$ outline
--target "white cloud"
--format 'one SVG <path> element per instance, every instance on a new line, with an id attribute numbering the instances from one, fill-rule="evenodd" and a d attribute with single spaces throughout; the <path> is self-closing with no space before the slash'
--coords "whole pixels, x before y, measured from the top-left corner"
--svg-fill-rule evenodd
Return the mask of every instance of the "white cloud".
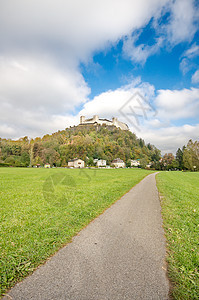
<path id="1" fill-rule="evenodd" d="M 4 118 L 3 113 L 1 114 L 0 131 L 0 138 L 14 138 L 16 139 L 26 135 L 32 138 L 38 136 L 40 137 L 46 134 L 50 134 L 59 130 L 62 130 L 68 127 L 79 124 L 79 120 L 78 116 L 74 116 L 66 113 L 65 115 L 57 114 L 51 114 L 43 112 L 35 111 L 28 111 L 20 109 L 15 108 L 15 110 L 11 109 L 11 110 L 4 111 Z M 9 122 L 6 117 L 9 113 Z"/>
<path id="2" fill-rule="evenodd" d="M 164 120 L 166 119 L 171 120 L 178 120 L 184 118 L 191 118 L 196 117 L 198 116 L 199 106 L 199 89 L 193 88 L 189 89 L 175 90 L 160 90 L 158 91 L 158 95 L 155 100 L 155 102 L 159 117 Z"/>
<path id="3" fill-rule="evenodd" d="M 199 44 L 198 46 L 195 42 L 189 49 L 185 51 L 183 55 L 184 57 L 193 58 L 197 56 L 199 56 Z"/>
<path id="4" fill-rule="evenodd" d="M 194 84 L 199 83 L 199 70 L 195 70 L 197 71 L 193 74 L 192 79 L 192 83 L 196 83 Z"/>
<path id="5" fill-rule="evenodd" d="M 81 74 L 74 69 L 62 70 L 55 65 L 52 61 L 39 58 L 38 57 L 34 58 L 19 57 L 15 58 L 0 58 L 0 92 L 1 106 L 5 103 L 11 105 L 14 109 L 19 108 L 27 110 L 39 111 L 43 111 L 51 113 L 59 113 L 73 111 L 74 107 L 86 101 L 90 90 L 87 86 Z"/>
<path id="6" fill-rule="evenodd" d="M 107 118 L 111 118 L 114 116 L 118 117 L 121 121 L 127 122 L 129 117 L 128 116 L 130 113 L 130 119 L 135 123 L 135 119 L 132 114 L 131 108 L 133 108 L 136 114 L 140 114 L 141 110 L 136 106 L 139 106 L 139 102 L 137 100 L 136 96 L 136 92 L 140 92 L 147 101 L 153 99 L 155 90 L 153 85 L 151 85 L 148 83 L 144 83 L 140 82 L 140 78 L 136 78 L 129 84 L 121 87 L 115 90 L 110 90 L 106 92 L 102 93 L 94 98 L 94 99 L 90 101 L 85 104 L 83 109 L 79 113 L 79 115 L 85 115 L 86 117 L 90 117 L 96 114 L 103 117 Z M 147 102 L 143 104 L 147 107 Z M 149 105 L 147 108 L 150 109 Z M 135 97 L 131 97 L 135 95 Z"/>
<path id="7" fill-rule="evenodd" d="M 107 43 L 114 43 L 137 28 L 144 26 L 157 11 L 161 10 L 162 6 L 169 0 L 158 1 L 160 0 L 140 0 L 139 2 L 135 0 L 112 0 L 108 1 L 104 0 L 67 1 L 63 0 L 32 0 L 28 1 L 24 0 L 15 0 L 11 5 L 9 0 L 5 0 L 1 2 L 0 17 L 0 28 L 1 44 L 0 49 L 4 50 L 19 49 L 34 50 L 43 49 L 59 53 L 60 48 L 67 58 L 80 59 L 84 60 L 96 49 L 103 49 Z"/>
<path id="8" fill-rule="evenodd" d="M 197 29 L 197 25 L 195 23 L 197 19 L 198 15 L 198 11 L 194 5 L 194 0 L 177 0 L 172 3 L 171 8 L 171 18 L 170 23 L 166 28 L 168 37 L 171 44 L 177 44 L 184 41 L 191 41 Z"/>
<path id="9" fill-rule="evenodd" d="M 134 36 L 130 36 L 124 40 L 123 49 L 124 55 L 125 55 L 131 59 L 133 61 L 138 63 L 145 64 L 146 61 L 148 57 L 157 53 L 163 43 L 162 37 L 157 39 L 155 44 L 150 46 L 145 44 L 141 44 L 137 46 L 135 46 L 135 43 L 139 36 L 140 35 L 132 35 Z"/>
<path id="10" fill-rule="evenodd" d="M 177 149 L 178 148 L 186 145 L 189 139 L 198 140 L 199 124 L 192 125 L 185 123 L 187 118 L 193 119 L 198 117 L 199 105 L 199 89 L 191 88 L 192 89 L 172 90 L 161 90 L 157 91 L 157 96 L 154 102 L 158 113 L 156 119 L 152 118 L 142 123 L 140 133 L 137 134 L 146 140 L 145 141 L 153 144 L 157 147 L 162 150 L 162 154 L 166 153 L 171 152 L 175 154 Z M 180 123 L 184 123 L 184 125 L 178 125 L 178 120 Z"/>
<path id="11" fill-rule="evenodd" d="M 161 149 L 162 153 L 163 154 L 171 152 L 171 153 L 175 154 L 177 150 L 180 146 L 181 149 L 184 145 L 186 145 L 189 140 L 189 139 L 198 140 L 199 124 L 192 126 L 188 124 L 186 124 L 182 126 L 173 126 L 161 128 L 156 130 L 151 128 L 143 127 L 141 133 L 137 135 L 141 137 L 145 140 L 145 141 L 155 145 L 157 148 Z"/>
<path id="12" fill-rule="evenodd" d="M 62 70 L 54 64 L 51 60 L 42 58 L 15 57 L 15 58 L 1 57 L 0 62 L 0 137 L 19 137 L 22 135 L 38 135 L 47 132 L 60 129 L 66 127 L 68 122 L 64 123 L 62 118 L 67 119 L 67 115 L 71 114 L 77 106 L 87 101 L 87 97 L 90 91 L 81 74 L 75 69 Z"/>
<path id="13" fill-rule="evenodd" d="M 190 71 L 193 67 L 194 66 L 189 59 L 185 58 L 183 58 L 180 63 L 180 67 L 179 65 L 181 71 L 183 74 L 184 75 Z"/>
<path id="14" fill-rule="evenodd" d="M 68 120 L 72 123 L 77 121 L 71 114 L 76 108 L 86 102 L 90 91 L 78 68 L 80 61 L 89 62 L 95 50 L 104 50 L 106 46 L 114 44 L 124 36 L 146 24 L 150 19 L 168 1 L 151 0 L 147 1 L 123 0 L 114 1 L 98 0 L 94 1 L 90 0 L 81 1 L 49 0 L 18 0 L 14 1 L 4 0 L 0 4 L 0 34 L 1 38 L 0 51 L 0 133 L 1 137 L 18 137 L 22 135 L 41 135 L 45 131 L 49 132 L 63 128 L 69 125 Z"/>
<path id="15" fill-rule="evenodd" d="M 199 11 L 194 5 L 194 0 L 177 0 L 175 1 L 168 1 L 164 3 L 160 9 L 156 11 L 153 16 L 154 18 L 151 26 L 155 31 L 155 43 L 152 45 L 143 44 L 143 43 L 136 45 L 137 42 L 142 31 L 139 32 L 139 34 L 135 32 L 125 38 L 124 43 L 123 50 L 125 55 L 130 58 L 134 62 L 144 64 L 149 56 L 151 56 L 155 54 L 159 51 L 161 47 L 166 46 L 172 47 L 179 43 L 186 41 L 191 41 L 198 27 L 196 23 L 199 15 Z M 189 57 L 190 58 L 198 55 L 199 47 L 194 43 L 191 48 L 185 53 L 185 57 Z M 181 69 L 185 74 L 191 68 L 188 65 L 186 60 L 181 61 Z M 167 24 L 163 23 L 160 25 L 163 16 L 166 12 L 170 12 L 170 17 Z"/>
<path id="16" fill-rule="evenodd" d="M 184 52 L 181 57 L 180 68 L 180 69 L 183 74 L 184 75 L 192 69 L 195 68 L 195 64 L 193 63 L 193 59 L 198 56 L 199 56 L 199 47 L 195 42 L 191 47 Z"/>

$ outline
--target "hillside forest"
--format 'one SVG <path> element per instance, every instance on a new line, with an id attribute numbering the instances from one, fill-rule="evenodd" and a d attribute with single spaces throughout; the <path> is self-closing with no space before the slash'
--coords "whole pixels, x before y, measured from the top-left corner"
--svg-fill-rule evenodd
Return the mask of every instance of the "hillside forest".
<path id="1" fill-rule="evenodd" d="M 136 137 L 136 135 L 130 131 L 124 131 L 112 126 L 82 126 L 78 125 L 52 134 L 45 134 L 42 138 L 38 137 L 34 139 L 30 139 L 26 136 L 17 140 L 5 139 L 0 139 L 0 166 L 8 166 L 19 167 L 36 166 L 38 165 L 43 166 L 48 162 L 51 166 L 60 167 L 66 167 L 69 160 L 77 157 L 85 161 L 87 166 L 94 166 L 93 159 L 103 159 L 107 161 L 107 165 L 111 165 L 111 162 L 116 158 L 120 158 L 125 162 L 127 167 L 131 167 L 131 160 L 140 159 L 140 167 L 145 168 L 148 163 L 151 163 L 151 168 L 159 170 L 178 169 L 199 170 L 199 142 L 195 142 L 189 141 L 186 147 L 178 149 L 175 158 L 172 153 L 165 154 L 162 158 L 160 150 L 150 143 L 146 144 L 144 140 Z"/>

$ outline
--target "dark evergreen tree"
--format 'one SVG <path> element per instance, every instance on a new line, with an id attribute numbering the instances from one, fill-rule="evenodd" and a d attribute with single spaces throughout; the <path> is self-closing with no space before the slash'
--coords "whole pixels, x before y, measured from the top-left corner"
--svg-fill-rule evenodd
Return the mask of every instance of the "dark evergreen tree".
<path id="1" fill-rule="evenodd" d="M 176 153 L 176 161 L 178 164 L 177 168 L 178 167 L 181 171 L 184 167 L 183 162 L 183 152 L 179 147 Z"/>

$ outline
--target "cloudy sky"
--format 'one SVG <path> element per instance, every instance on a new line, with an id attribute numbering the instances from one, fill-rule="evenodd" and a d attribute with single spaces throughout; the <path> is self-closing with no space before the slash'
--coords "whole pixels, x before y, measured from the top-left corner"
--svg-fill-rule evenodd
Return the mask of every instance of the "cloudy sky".
<path id="1" fill-rule="evenodd" d="M 34 137 L 57 131 L 73 125 L 78 124 L 80 114 L 89 117 L 96 114 L 103 118 L 111 118 L 115 116 L 129 125 L 130 129 L 146 141 L 156 145 L 163 153 L 171 151 L 175 153 L 177 148 L 183 146 L 191 138 L 195 140 L 199 138 L 199 5 L 197 0 L 87 0 L 0 0 L 0 138 L 18 138 L 26 135 Z"/>

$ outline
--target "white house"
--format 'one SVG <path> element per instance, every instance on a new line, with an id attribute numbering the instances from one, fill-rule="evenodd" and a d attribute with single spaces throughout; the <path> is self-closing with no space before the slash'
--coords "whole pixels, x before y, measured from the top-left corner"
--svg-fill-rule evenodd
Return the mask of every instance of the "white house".
<path id="1" fill-rule="evenodd" d="M 119 158 L 116 159 L 115 158 L 112 162 L 112 166 L 113 165 L 117 168 L 125 168 L 125 164 L 124 161 Z"/>
<path id="2" fill-rule="evenodd" d="M 103 160 L 101 159 L 96 162 L 97 167 L 106 167 L 106 160 Z"/>
<path id="3" fill-rule="evenodd" d="M 83 160 L 76 158 L 75 159 L 69 160 L 68 163 L 68 167 L 79 168 L 84 168 L 85 166 L 85 164 Z"/>
<path id="4" fill-rule="evenodd" d="M 131 167 L 136 167 L 140 166 L 140 160 L 138 159 L 136 160 L 131 160 Z"/>
<path id="5" fill-rule="evenodd" d="M 150 168 L 152 164 L 150 161 L 146 166 L 146 168 Z"/>
<path id="6" fill-rule="evenodd" d="M 51 168 L 51 165 L 48 163 L 47 163 L 43 166 L 46 168 Z"/>

